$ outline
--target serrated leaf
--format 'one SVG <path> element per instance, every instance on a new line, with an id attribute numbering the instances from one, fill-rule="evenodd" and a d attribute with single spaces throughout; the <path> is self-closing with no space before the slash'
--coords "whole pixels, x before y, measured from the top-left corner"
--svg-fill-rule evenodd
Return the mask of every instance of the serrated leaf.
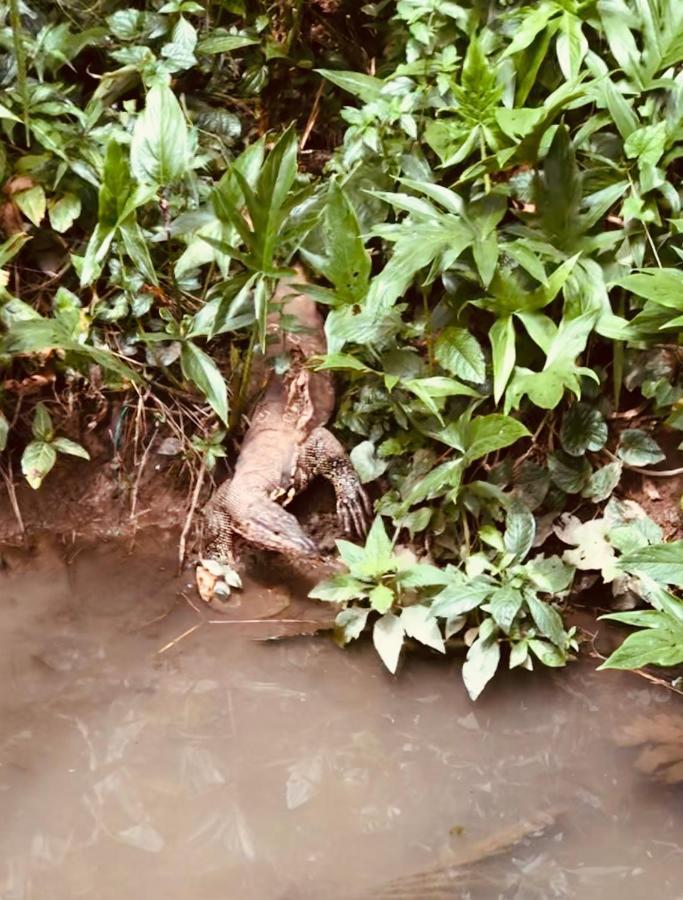
<path id="1" fill-rule="evenodd" d="M 373 629 L 373 644 L 383 662 L 389 671 L 394 674 L 396 670 L 404 638 L 403 627 L 399 618 L 390 612 L 376 620 Z"/>
<path id="2" fill-rule="evenodd" d="M 652 465 L 665 459 L 665 455 L 653 438 L 640 429 L 626 429 L 621 433 L 617 452 L 620 459 L 629 465 L 642 466 Z"/>
<path id="3" fill-rule="evenodd" d="M 394 604 L 395 596 L 392 590 L 384 584 L 378 584 L 369 593 L 368 598 L 371 608 L 383 615 L 389 611 Z"/>
<path id="4" fill-rule="evenodd" d="M 445 647 L 442 635 L 436 620 L 428 607 L 423 605 L 413 605 L 403 609 L 401 616 L 401 623 L 406 635 L 440 652 L 445 654 Z"/>
<path id="5" fill-rule="evenodd" d="M 572 457 L 560 451 L 549 454 L 547 461 L 552 481 L 565 493 L 579 493 L 587 485 L 592 470 L 586 459 L 582 457 Z"/>
<path id="6" fill-rule="evenodd" d="M 560 435 L 560 441 L 565 452 L 576 457 L 581 456 L 588 450 L 595 452 L 603 448 L 606 443 L 608 435 L 607 424 L 599 411 L 582 402 L 576 402 L 569 409 L 563 418 Z"/>
<path id="7" fill-rule="evenodd" d="M 228 408 L 227 389 L 223 377 L 212 358 L 191 341 L 186 339 L 182 345 L 180 360 L 184 377 L 194 384 L 204 396 L 224 424 L 228 425 Z"/>
<path id="8" fill-rule="evenodd" d="M 440 365 L 453 375 L 478 384 L 484 381 L 486 372 L 485 359 L 483 352 L 476 338 L 465 329 L 452 326 L 444 330 L 435 343 L 435 356 Z"/>
<path id="9" fill-rule="evenodd" d="M 46 441 L 36 440 L 29 443 L 24 450 L 21 461 L 22 471 L 32 489 L 38 489 L 46 475 L 50 472 L 55 463 L 57 455 L 52 445 Z"/>

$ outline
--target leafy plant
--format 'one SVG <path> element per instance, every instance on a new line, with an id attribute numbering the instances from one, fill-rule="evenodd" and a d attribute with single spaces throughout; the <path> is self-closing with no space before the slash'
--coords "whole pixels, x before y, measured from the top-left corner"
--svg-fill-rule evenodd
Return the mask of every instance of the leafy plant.
<path id="1" fill-rule="evenodd" d="M 79 444 L 67 438 L 55 435 L 52 419 L 44 404 L 40 402 L 35 408 L 32 426 L 33 440 L 27 444 L 22 454 L 21 463 L 22 471 L 30 486 L 35 489 L 39 488 L 47 474 L 51 471 L 55 464 L 58 453 L 79 457 L 86 460 L 90 459 L 88 452 Z"/>

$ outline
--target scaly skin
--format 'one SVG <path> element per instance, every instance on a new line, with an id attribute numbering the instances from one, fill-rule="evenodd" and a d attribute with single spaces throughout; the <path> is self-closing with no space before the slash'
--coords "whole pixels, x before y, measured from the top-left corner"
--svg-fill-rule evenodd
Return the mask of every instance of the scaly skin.
<path id="1" fill-rule="evenodd" d="M 339 441 L 324 427 L 334 410 L 334 392 L 331 376 L 326 372 L 313 372 L 305 367 L 305 360 L 326 350 L 322 319 L 313 300 L 306 295 L 294 293 L 288 281 L 282 281 L 275 296 L 282 301 L 284 314 L 295 319 L 307 331 L 287 334 L 269 347 L 268 357 L 285 352 L 290 355 L 290 368 L 284 376 L 271 375 L 265 394 L 256 407 L 237 461 L 233 478 L 220 486 L 204 509 L 210 538 L 204 557 L 232 566 L 235 561 L 234 536 L 238 535 L 255 547 L 275 551 L 291 557 L 312 557 L 320 555 L 315 542 L 305 534 L 295 517 L 282 507 L 319 475 L 330 481 L 335 489 L 339 519 L 345 530 L 363 536 L 371 508 L 351 462 Z M 268 326 L 271 333 L 278 334 L 279 322 L 273 318 Z"/>

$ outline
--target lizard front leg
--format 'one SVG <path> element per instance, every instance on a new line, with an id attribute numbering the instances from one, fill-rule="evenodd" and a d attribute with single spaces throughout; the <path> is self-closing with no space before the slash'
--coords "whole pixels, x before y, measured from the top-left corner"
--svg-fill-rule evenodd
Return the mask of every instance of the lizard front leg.
<path id="1" fill-rule="evenodd" d="M 323 427 L 318 427 L 312 433 L 301 449 L 303 468 L 311 477 L 320 475 L 330 481 L 335 490 L 338 516 L 345 530 L 350 533 L 356 533 L 360 538 L 365 535 L 372 512 L 372 507 L 345 449 L 332 433 Z"/>
<path id="2" fill-rule="evenodd" d="M 223 494 L 220 489 L 206 505 L 204 511 L 208 534 L 208 539 L 205 551 L 205 558 L 233 567 L 236 562 L 234 551 L 234 528 L 230 514 L 223 501 Z"/>

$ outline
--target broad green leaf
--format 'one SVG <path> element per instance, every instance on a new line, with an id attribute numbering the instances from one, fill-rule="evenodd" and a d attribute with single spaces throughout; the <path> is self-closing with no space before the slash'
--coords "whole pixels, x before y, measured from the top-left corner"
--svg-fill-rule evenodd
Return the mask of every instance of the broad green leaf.
<path id="1" fill-rule="evenodd" d="M 387 613 L 376 620 L 373 629 L 373 644 L 383 662 L 389 671 L 394 674 L 396 670 L 404 638 L 403 627 L 399 618 L 391 613 Z"/>
<path id="2" fill-rule="evenodd" d="M 393 552 L 392 543 L 386 533 L 382 517 L 378 515 L 374 520 L 367 537 L 364 550 L 363 565 L 368 568 L 367 574 L 371 577 L 381 575 L 393 568 Z"/>
<path id="3" fill-rule="evenodd" d="M 326 79 L 341 89 L 350 93 L 367 103 L 377 99 L 382 90 L 384 84 L 382 80 L 359 72 L 337 70 L 317 69 L 316 71 Z"/>
<path id="4" fill-rule="evenodd" d="M 12 198 L 21 211 L 37 228 L 45 217 L 47 204 L 45 192 L 42 186 L 38 185 L 26 190 L 15 193 Z"/>
<path id="5" fill-rule="evenodd" d="M 566 652 L 549 642 L 537 639 L 532 639 L 528 641 L 530 649 L 545 666 L 552 667 L 562 667 L 566 665 L 567 659 Z"/>
<path id="6" fill-rule="evenodd" d="M 663 154 L 667 138 L 667 123 L 663 121 L 658 123 L 641 127 L 630 133 L 624 143 L 624 150 L 627 158 L 637 158 L 639 165 L 647 164 L 655 166 Z"/>
<path id="7" fill-rule="evenodd" d="M 87 450 L 78 443 L 64 437 L 57 437 L 51 442 L 53 447 L 59 452 L 65 454 L 75 456 L 84 459 L 89 460 L 90 456 Z"/>
<path id="8" fill-rule="evenodd" d="M 478 384 L 484 381 L 485 375 L 485 360 L 483 352 L 476 338 L 465 329 L 457 327 L 449 327 L 440 335 L 435 344 L 435 356 L 440 365 L 453 375 Z"/>
<path id="9" fill-rule="evenodd" d="M 55 465 L 57 454 L 52 445 L 46 441 L 34 440 L 29 443 L 24 450 L 21 461 L 22 471 L 32 489 L 38 489 L 45 477 Z"/>
<path id="10" fill-rule="evenodd" d="M 533 620 L 539 631 L 543 636 L 548 638 L 558 647 L 564 646 L 566 635 L 560 614 L 553 607 L 541 600 L 533 592 L 527 591 L 524 596 Z"/>
<path id="11" fill-rule="evenodd" d="M 599 411 L 582 402 L 575 402 L 563 417 L 560 435 L 560 441 L 564 450 L 572 456 L 581 456 L 588 450 L 595 452 L 600 450 L 605 446 L 608 435 L 607 424 Z"/>
<path id="12" fill-rule="evenodd" d="M 500 649 L 495 628 L 490 620 L 485 620 L 481 627 L 479 636 L 469 649 L 466 660 L 462 668 L 462 677 L 470 698 L 475 701 L 496 672 L 500 659 Z"/>
<path id="13" fill-rule="evenodd" d="M 645 466 L 652 465 L 665 459 L 665 455 L 655 440 L 643 431 L 639 429 L 627 429 L 621 432 L 617 453 L 620 459 L 627 464 L 637 466 Z"/>
<path id="14" fill-rule="evenodd" d="M 335 620 L 334 640 L 339 646 L 344 646 L 352 640 L 357 639 L 363 631 L 367 622 L 368 615 L 371 611 L 369 607 L 350 607 L 339 612 Z"/>
<path id="15" fill-rule="evenodd" d="M 437 622 L 429 607 L 422 605 L 413 605 L 403 609 L 400 618 L 401 624 L 406 635 L 440 652 L 445 654 L 445 645 Z"/>
<path id="16" fill-rule="evenodd" d="M 363 441 L 351 450 L 350 458 L 362 484 L 368 483 L 374 480 L 380 476 L 386 471 L 388 464 L 387 460 L 378 459 L 376 455 L 375 447 L 371 441 Z"/>
<path id="17" fill-rule="evenodd" d="M 199 389 L 223 423 L 228 425 L 228 402 L 226 385 L 222 375 L 211 357 L 190 340 L 183 341 L 180 360 L 183 375 Z"/>
<path id="18" fill-rule="evenodd" d="M 368 597 L 369 602 L 372 609 L 378 612 L 382 615 L 388 612 L 392 607 L 395 600 L 395 596 L 392 590 L 387 585 L 379 584 L 370 590 Z"/>
<path id="19" fill-rule="evenodd" d="M 647 665 L 674 666 L 683 662 L 683 627 L 668 616 L 668 621 L 662 618 L 660 627 L 652 627 L 629 635 L 622 644 L 598 669 L 639 669 Z"/>
<path id="20" fill-rule="evenodd" d="M 471 462 L 497 450 L 502 449 L 513 444 L 521 438 L 530 436 L 529 432 L 523 424 L 512 417 L 498 414 L 492 414 L 484 416 L 477 416 L 470 422 L 466 432 L 467 436 L 465 451 L 467 461 Z"/>
<path id="21" fill-rule="evenodd" d="M 190 165 L 191 157 L 188 129 L 183 112 L 177 99 L 169 87 L 155 84 L 148 92 L 144 109 L 136 121 L 131 143 L 130 160 L 131 170 L 138 181 L 166 186 L 178 181 L 185 173 Z"/>
<path id="22" fill-rule="evenodd" d="M 258 43 L 257 39 L 245 35 L 225 33 L 221 34 L 217 28 L 209 36 L 199 41 L 196 47 L 197 52 L 208 55 L 222 53 L 229 53 L 247 46 L 253 45 Z"/>
<path id="23" fill-rule="evenodd" d="M 316 357 L 310 361 L 316 371 L 329 369 L 336 370 L 347 370 L 363 372 L 372 372 L 372 370 L 362 362 L 349 354 L 341 353 L 329 353 L 322 357 Z"/>
<path id="24" fill-rule="evenodd" d="M 56 200 L 48 202 L 48 208 L 50 223 L 53 229 L 60 233 L 66 232 L 80 215 L 81 211 L 81 201 L 79 197 L 73 193 L 67 192 Z"/>
<path id="25" fill-rule="evenodd" d="M 496 623 L 507 635 L 515 619 L 523 604 L 523 595 L 521 590 L 507 586 L 502 586 L 493 591 L 486 606 L 486 611 L 488 611 Z"/>
<path id="26" fill-rule="evenodd" d="M 557 594 L 568 589 L 574 578 L 574 568 L 564 562 L 557 556 L 546 557 L 542 555 L 529 560 L 524 567 L 524 574 L 539 591 L 552 594 Z"/>
<path id="27" fill-rule="evenodd" d="M 36 405 L 32 423 L 32 434 L 37 440 L 50 443 L 53 439 L 54 435 L 54 430 L 51 417 L 44 403 L 41 402 Z"/>
<path id="28" fill-rule="evenodd" d="M 570 494 L 579 493 L 587 486 L 592 470 L 586 459 L 582 457 L 571 457 L 561 451 L 557 451 L 548 455 L 547 463 L 553 483 L 563 491 Z"/>
<path id="29" fill-rule="evenodd" d="M 621 479 L 623 467 L 621 462 L 616 461 L 607 464 L 593 472 L 581 492 L 581 496 L 591 500 L 595 503 L 600 503 L 609 498 Z"/>
<path id="30" fill-rule="evenodd" d="M 532 547 L 536 532 L 536 526 L 534 516 L 524 504 L 518 501 L 513 501 L 506 514 L 506 529 L 504 535 L 504 545 L 506 550 L 519 560 L 523 559 Z"/>
<path id="31" fill-rule="evenodd" d="M 646 268 L 616 280 L 613 282 L 629 292 L 643 298 L 672 309 L 683 310 L 683 270 L 668 268 Z"/>
<path id="32" fill-rule="evenodd" d="M 337 181 L 333 180 L 329 186 L 324 218 L 325 236 L 327 254 L 324 260 L 320 260 L 317 266 L 325 277 L 333 284 L 339 301 L 345 303 L 355 303 L 361 301 L 367 291 L 371 266 L 370 257 L 364 246 L 356 213 Z"/>
<path id="33" fill-rule="evenodd" d="M 661 584 L 670 584 L 683 588 L 683 539 L 667 543 L 643 548 L 620 558 L 619 565 L 623 570 L 646 576 Z"/>

